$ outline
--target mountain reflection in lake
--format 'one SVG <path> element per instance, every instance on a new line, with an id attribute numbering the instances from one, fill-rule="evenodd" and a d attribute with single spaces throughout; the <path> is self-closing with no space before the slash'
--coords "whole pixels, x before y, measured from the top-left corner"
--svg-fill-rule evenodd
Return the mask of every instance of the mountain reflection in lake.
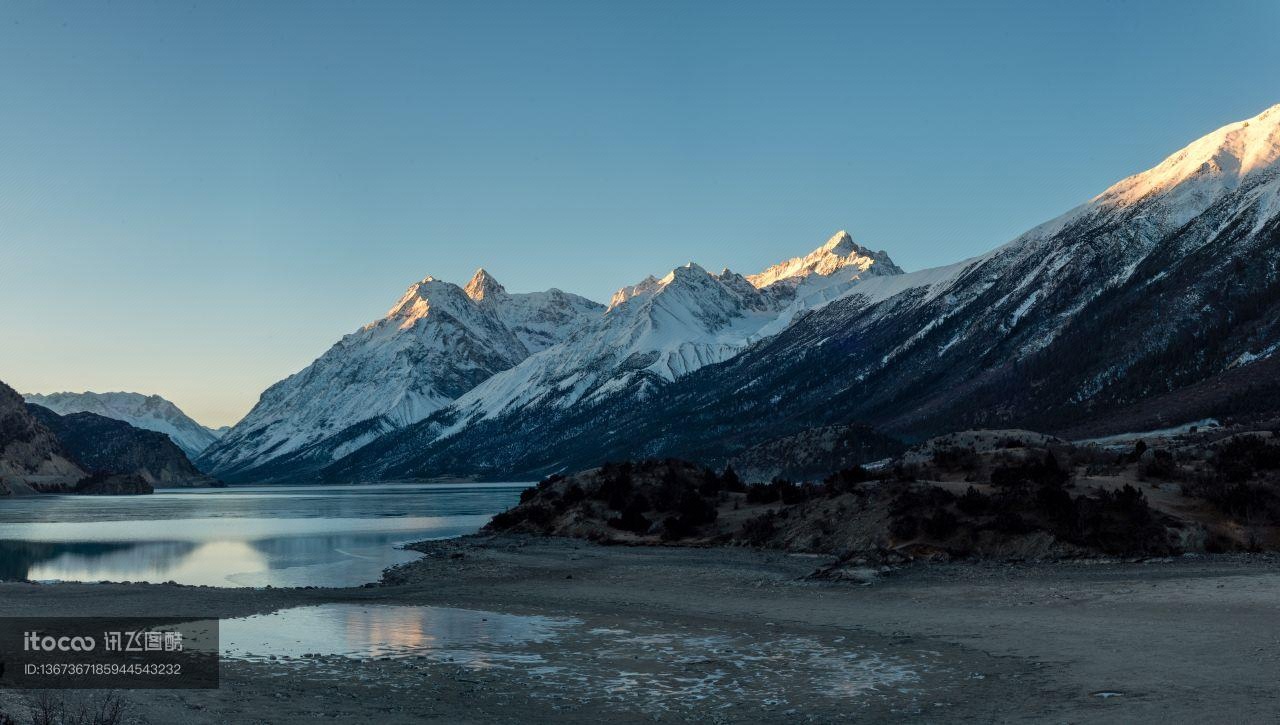
<path id="1" fill-rule="evenodd" d="M 219 586 L 348 586 L 376 580 L 383 568 L 415 559 L 417 554 L 396 548 L 398 544 L 424 539 L 449 537 L 474 532 L 494 514 L 514 504 L 525 483 L 505 484 L 394 484 L 359 486 L 269 486 L 159 491 L 152 496 L 116 497 L 44 496 L 0 501 L 0 579 L 83 581 L 147 581 Z"/>

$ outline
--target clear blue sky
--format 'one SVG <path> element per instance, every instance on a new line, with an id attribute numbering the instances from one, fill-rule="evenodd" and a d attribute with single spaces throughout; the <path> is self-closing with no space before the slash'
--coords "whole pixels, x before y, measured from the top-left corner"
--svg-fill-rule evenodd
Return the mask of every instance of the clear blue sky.
<path id="1" fill-rule="evenodd" d="M 267 385 L 307 364 L 341 335 L 384 313 L 408 284 L 428 274 L 461 282 L 482 264 L 514 292 L 557 286 L 603 300 L 619 286 L 688 261 L 749 272 L 816 246 L 841 227 L 910 270 L 943 264 L 987 250 L 1058 214 L 1215 128 L 1280 102 L 1277 2 L 688 2 L 336 3 L 314 2 L 13 2 L 0 3 L 0 378 L 23 391 L 134 390 L 164 394 L 206 424 L 234 423 Z"/>

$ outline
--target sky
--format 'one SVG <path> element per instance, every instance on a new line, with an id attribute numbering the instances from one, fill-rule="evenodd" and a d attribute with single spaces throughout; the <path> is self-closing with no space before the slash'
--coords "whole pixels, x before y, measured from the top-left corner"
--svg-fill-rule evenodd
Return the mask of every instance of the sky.
<path id="1" fill-rule="evenodd" d="M 0 379 L 22 392 L 127 390 L 164 395 L 207 426 L 235 423 L 268 385 L 304 367 L 344 334 L 384 314 L 409 284 L 428 275 L 463 283 L 482 265 L 512 292 L 558 287 L 604 301 L 617 288 L 690 261 L 750 273 L 817 247 L 839 228 L 913 271 L 988 251 L 1221 126 L 1280 103 L 1280 58 L 1274 49 L 1280 2 L 695 2 L 32 2 L 0 2 Z"/>

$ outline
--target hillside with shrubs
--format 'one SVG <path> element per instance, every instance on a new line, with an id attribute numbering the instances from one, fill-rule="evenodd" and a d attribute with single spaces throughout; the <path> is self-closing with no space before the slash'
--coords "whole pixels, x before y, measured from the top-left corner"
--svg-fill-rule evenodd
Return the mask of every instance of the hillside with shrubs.
<path id="1" fill-rule="evenodd" d="M 871 565 L 916 560 L 934 561 L 973 558 L 1030 559 L 1169 556 L 1182 553 L 1272 549 L 1280 545 L 1280 443 L 1269 431 L 1101 445 L 1072 443 L 1024 431 L 973 431 L 945 436 L 923 443 L 878 469 L 851 467 L 811 481 L 745 481 L 731 466 L 719 471 L 676 459 L 611 463 L 567 476 L 551 476 L 523 493 L 518 505 L 492 519 L 488 531 L 576 537 L 602 543 L 630 545 L 746 546 L 835 555 L 842 561 Z"/>

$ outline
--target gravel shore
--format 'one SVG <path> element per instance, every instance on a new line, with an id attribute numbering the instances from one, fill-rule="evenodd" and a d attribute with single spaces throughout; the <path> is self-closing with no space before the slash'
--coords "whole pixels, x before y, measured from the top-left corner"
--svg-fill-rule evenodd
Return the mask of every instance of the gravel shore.
<path id="1" fill-rule="evenodd" d="M 145 584 L 0 584 L 0 614 L 7 616 L 145 614 L 234 617 L 320 603 L 424 605 L 556 618 L 566 623 L 553 640 L 523 645 L 508 658 L 482 664 L 418 658 L 322 658 L 265 662 L 224 660 L 219 691 L 126 691 L 130 722 L 261 722 L 274 723 L 352 722 L 372 717 L 384 722 L 594 722 L 711 721 L 715 722 L 954 721 L 1108 722 L 1271 721 L 1280 711 L 1280 560 L 1273 556 L 1218 556 L 1139 562 L 981 563 L 909 566 L 860 585 L 807 579 L 827 558 L 740 549 L 600 546 L 576 540 L 475 536 L 417 545 L 424 558 L 386 573 L 380 585 L 357 588 L 236 590 Z M 22 693 L 0 690 L 0 709 L 23 714 Z"/>

